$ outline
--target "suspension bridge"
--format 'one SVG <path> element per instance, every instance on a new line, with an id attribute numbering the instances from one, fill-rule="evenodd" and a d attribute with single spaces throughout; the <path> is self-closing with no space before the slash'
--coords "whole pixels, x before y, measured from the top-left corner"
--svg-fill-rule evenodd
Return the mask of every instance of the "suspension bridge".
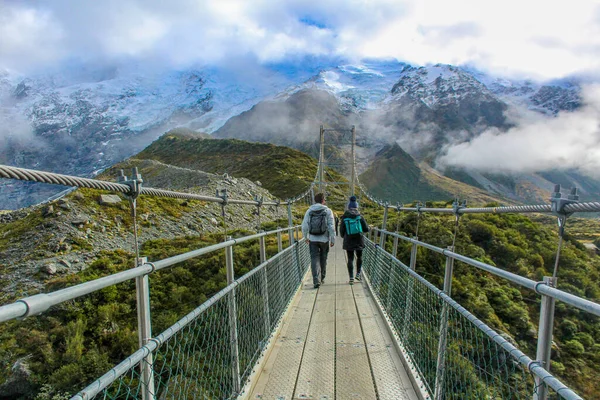
<path id="1" fill-rule="evenodd" d="M 229 198 L 225 190 L 209 196 L 144 187 L 142 177 L 135 169 L 129 178 L 122 174 L 116 183 L 0 165 L 0 178 L 49 183 L 77 188 L 94 188 L 123 194 L 129 199 L 136 239 L 136 262 L 133 268 L 57 291 L 37 294 L 0 307 L 0 323 L 21 318 L 33 318 L 57 305 L 133 279 L 136 285 L 139 349 L 74 395 L 72 399 L 280 399 L 546 399 L 550 398 L 581 399 L 579 395 L 552 374 L 550 364 L 555 302 L 562 302 L 593 318 L 600 316 L 600 305 L 557 288 L 557 273 L 566 218 L 576 212 L 600 212 L 600 202 L 580 203 L 575 189 L 564 199 L 558 186 L 549 204 L 503 207 L 469 208 L 457 202 L 450 208 L 406 207 L 375 199 L 357 178 L 354 147 L 356 136 L 354 128 L 341 133 L 350 135 L 351 156 L 348 194 L 360 193 L 382 208 L 382 226 L 374 227 L 367 234 L 363 265 L 364 283 L 351 286 L 347 284 L 346 260 L 339 237 L 330 254 L 325 284 L 314 290 L 309 273 L 309 246 L 292 219 L 292 206 L 303 199 L 310 203 L 315 189 L 325 191 L 344 182 L 326 182 L 325 138 L 328 130 L 321 128 L 319 162 L 315 180 L 305 192 L 287 201 L 262 199 L 246 200 Z M 418 228 L 412 238 L 387 229 L 388 211 L 400 212 L 449 214 L 456 219 L 454 239 L 461 216 L 474 213 L 549 213 L 557 217 L 560 225 L 554 273 L 538 282 L 457 253 L 453 245 L 442 249 L 419 239 Z M 259 215 L 262 206 L 287 206 L 288 227 L 237 238 L 226 237 L 223 242 L 161 260 L 149 261 L 139 255 L 136 219 L 137 199 L 148 195 L 220 203 L 224 214 L 229 203 L 256 207 Z M 501 333 L 493 330 L 452 298 L 452 279 L 455 260 L 508 281 L 541 297 L 537 352 L 528 357 Z M 157 271 L 168 269 L 187 260 L 217 252 L 224 253 L 228 285 L 161 333 L 152 332 L 150 280 Z M 443 288 L 438 288 L 415 272 L 418 251 L 441 254 L 446 260 Z M 243 276 L 234 276 L 234 246 L 251 241 L 259 241 L 261 263 Z M 268 259 L 265 242 L 270 235 L 277 238 L 277 253 Z M 398 259 L 399 244 L 410 246 L 410 259 Z"/>

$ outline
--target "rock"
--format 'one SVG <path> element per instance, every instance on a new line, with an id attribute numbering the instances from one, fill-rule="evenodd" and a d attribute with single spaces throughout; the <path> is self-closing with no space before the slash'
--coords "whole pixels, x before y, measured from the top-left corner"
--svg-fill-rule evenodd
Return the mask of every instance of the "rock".
<path id="1" fill-rule="evenodd" d="M 43 223 L 44 228 L 49 229 L 54 229 L 58 227 L 58 225 L 55 221 L 51 220 L 50 220 Z"/>
<path id="2" fill-rule="evenodd" d="M 59 203 L 58 206 L 63 209 L 66 210 L 71 210 L 71 207 L 68 201 L 63 199 L 62 199 L 57 203 Z"/>
<path id="3" fill-rule="evenodd" d="M 54 209 L 53 205 L 48 205 L 48 206 L 42 209 L 42 216 L 45 217 L 50 216 L 54 214 Z"/>
<path id="4" fill-rule="evenodd" d="M 211 218 L 210 221 L 212 224 L 216 226 L 217 224 L 218 226 L 218 222 L 215 218 Z"/>
<path id="5" fill-rule="evenodd" d="M 78 191 L 76 191 L 73 196 L 74 199 L 78 200 L 82 200 L 84 199 L 84 195 Z"/>
<path id="6" fill-rule="evenodd" d="M 3 384 L 0 385 L 0 398 L 28 398 L 31 393 L 33 388 L 30 382 L 31 373 L 25 358 L 21 358 L 12 366 L 11 373 Z"/>
<path id="7" fill-rule="evenodd" d="M 121 202 L 121 198 L 117 195 L 100 195 L 99 199 L 98 201 L 100 205 L 116 204 Z"/>
<path id="8" fill-rule="evenodd" d="M 50 264 L 46 264 L 43 268 L 44 272 L 48 274 L 48 275 L 52 275 L 56 274 L 57 270 L 57 268 L 56 264 L 52 263 L 48 263 Z"/>
<path id="9" fill-rule="evenodd" d="M 87 217 L 79 216 L 71 220 L 71 224 L 81 227 L 86 224 L 87 224 L 89 220 L 88 219 Z"/>
<path id="10" fill-rule="evenodd" d="M 150 216 L 150 214 L 148 213 L 143 213 L 145 214 L 141 214 L 140 217 L 142 221 L 148 221 L 148 220 Z"/>
<path id="11" fill-rule="evenodd" d="M 257 186 L 262 186 L 262 183 L 261 182 L 257 180 L 255 183 Z"/>
<path id="12" fill-rule="evenodd" d="M 71 269 L 72 266 L 70 262 L 66 260 L 62 259 L 58 261 L 60 262 L 59 263 L 69 269 Z"/>

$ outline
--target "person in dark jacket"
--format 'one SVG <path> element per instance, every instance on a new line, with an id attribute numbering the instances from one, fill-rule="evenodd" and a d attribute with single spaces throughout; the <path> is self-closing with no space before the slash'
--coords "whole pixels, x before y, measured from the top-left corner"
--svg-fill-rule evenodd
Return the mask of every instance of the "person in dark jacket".
<path id="1" fill-rule="evenodd" d="M 361 281 L 361 277 L 362 255 L 364 247 L 364 240 L 363 233 L 369 232 L 368 224 L 358 210 L 358 204 L 355 196 L 351 196 L 348 205 L 347 210 L 342 217 L 340 221 L 340 235 L 343 239 L 343 248 L 347 253 L 347 265 L 349 276 L 349 282 L 352 286 L 355 280 L 359 282 Z M 355 221 L 358 217 L 360 221 L 360 225 L 362 229 L 362 233 L 358 233 L 352 234 L 348 232 L 351 221 Z M 356 254 L 356 276 L 354 276 L 354 260 Z"/>

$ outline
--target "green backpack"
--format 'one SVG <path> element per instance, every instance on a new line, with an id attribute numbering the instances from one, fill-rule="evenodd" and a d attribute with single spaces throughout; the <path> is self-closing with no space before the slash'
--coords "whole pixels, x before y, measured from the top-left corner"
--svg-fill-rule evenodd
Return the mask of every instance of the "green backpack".
<path id="1" fill-rule="evenodd" d="M 361 222 L 361 216 L 356 216 L 352 218 L 345 218 L 344 221 L 347 235 L 354 235 L 359 234 L 363 232 Z"/>

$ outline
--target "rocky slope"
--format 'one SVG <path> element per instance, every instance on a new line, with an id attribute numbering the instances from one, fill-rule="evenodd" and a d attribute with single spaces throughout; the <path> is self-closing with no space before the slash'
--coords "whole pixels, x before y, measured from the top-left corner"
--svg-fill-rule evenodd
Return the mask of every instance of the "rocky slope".
<path id="1" fill-rule="evenodd" d="M 71 274 L 83 270 L 104 250 L 119 248 L 129 251 L 134 249 L 133 226 L 128 202 L 121 196 L 115 195 L 113 200 L 100 198 L 106 192 L 84 189 L 75 191 L 60 199 L 49 203 L 0 215 L 0 252 L 3 256 L 0 262 L 0 276 L 2 295 L 0 302 L 4 303 L 8 299 L 33 293 L 43 288 L 46 280 L 57 274 Z M 225 220 L 221 215 L 221 207 L 215 203 L 156 198 L 143 196 L 138 201 L 139 238 L 141 243 L 151 239 L 170 239 L 183 236 L 224 231 L 224 224 L 229 231 L 237 229 L 256 230 L 258 222 L 254 206 L 227 205 Z M 106 171 L 101 178 L 115 181 L 118 169 L 138 168 L 147 186 L 214 196 L 218 189 L 227 189 L 230 198 L 253 200 L 256 195 L 270 201 L 273 197 L 264 187 L 243 177 L 235 177 L 225 174 L 217 175 L 190 168 L 184 168 L 163 163 L 153 159 L 131 158 Z M 261 224 L 286 217 L 284 208 L 264 207 L 261 211 Z M 243 160 L 238 163 L 243 168 Z"/>

